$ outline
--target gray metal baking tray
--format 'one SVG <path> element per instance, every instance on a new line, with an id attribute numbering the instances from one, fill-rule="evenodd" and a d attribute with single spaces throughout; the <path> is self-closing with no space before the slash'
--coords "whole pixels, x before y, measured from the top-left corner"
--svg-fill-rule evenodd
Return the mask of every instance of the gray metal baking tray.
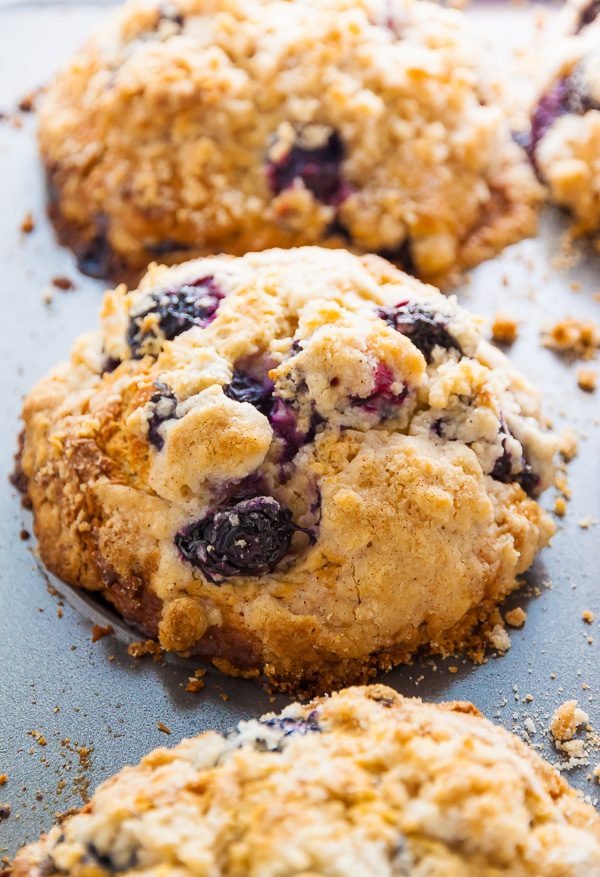
<path id="1" fill-rule="evenodd" d="M 199 664 L 174 658 L 156 663 L 149 658 L 136 661 L 127 655 L 127 642 L 136 638 L 104 607 L 47 577 L 34 554 L 33 539 L 20 540 L 19 531 L 32 527 L 15 491 L 8 486 L 23 393 L 53 364 L 67 355 L 74 336 L 94 325 L 103 285 L 77 274 L 72 255 L 57 246 L 44 216 L 43 183 L 36 155 L 34 117 L 15 111 L 20 99 L 43 82 L 104 16 L 109 3 L 4 2 L 0 2 L 0 111 L 9 114 L 0 124 L 0 328 L 2 393 L 0 407 L 2 510 L 0 522 L 0 771 L 8 777 L 0 787 L 0 804 L 11 804 L 11 815 L 0 823 L 0 857 L 12 858 L 19 846 L 50 827 L 56 814 L 77 806 L 99 782 L 157 745 L 172 743 L 208 728 L 225 729 L 240 719 L 280 707 L 288 700 L 281 695 L 273 699 L 253 682 L 231 679 L 209 670 L 202 692 L 185 692 L 185 684 Z M 583 256 L 569 271 L 552 268 L 566 223 L 558 213 L 547 211 L 539 238 L 521 244 L 476 270 L 458 294 L 464 304 L 490 318 L 501 307 L 521 320 L 519 336 L 509 355 L 545 392 L 546 410 L 558 430 L 569 423 L 582 435 L 579 455 L 569 467 L 570 500 L 566 517 L 559 520 L 554 545 L 540 554 L 524 586 L 506 606 L 523 606 L 528 614 L 525 628 L 511 632 L 512 650 L 478 667 L 465 658 L 425 659 L 380 677 L 399 691 L 435 700 L 470 699 L 489 717 L 523 733 L 525 716 L 537 726 L 531 741 L 558 764 L 565 761 L 543 732 L 557 703 L 576 696 L 599 732 L 600 608 L 598 526 L 579 527 L 581 519 L 600 520 L 600 465 L 599 394 L 586 394 L 577 388 L 576 363 L 564 361 L 539 345 L 541 324 L 569 315 L 600 319 L 600 258 Z M 467 12 L 501 45 L 526 44 L 535 31 L 536 11 L 502 1 L 474 4 Z M 597 784 L 589 778 L 594 754 L 587 764 L 570 771 L 571 781 L 595 800 Z M 56 275 L 67 275 L 77 283 L 75 291 L 57 291 L 49 304 L 42 294 Z M 91 644 L 92 623 L 112 620 L 116 633 Z M 25 215 L 31 211 L 36 229 L 27 236 L 19 229 Z M 596 613 L 592 626 L 581 620 L 584 609 Z M 544 503 L 553 507 L 553 491 L 549 491 Z M 171 731 L 170 737 L 158 727 L 159 722 Z"/>

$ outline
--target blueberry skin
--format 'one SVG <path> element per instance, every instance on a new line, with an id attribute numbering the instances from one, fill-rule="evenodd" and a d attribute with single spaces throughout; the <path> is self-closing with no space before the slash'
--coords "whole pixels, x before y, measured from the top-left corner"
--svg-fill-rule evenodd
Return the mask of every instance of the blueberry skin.
<path id="1" fill-rule="evenodd" d="M 436 320 L 433 314 L 421 305 L 408 301 L 404 301 L 393 307 L 379 309 L 378 314 L 388 325 L 409 338 L 414 345 L 423 353 L 428 364 L 432 362 L 432 354 L 434 347 L 439 346 L 445 349 L 455 349 L 462 354 L 460 346 L 456 340 L 449 332 L 446 326 L 442 321 Z"/>
<path id="2" fill-rule="evenodd" d="M 535 164 L 535 154 L 537 147 L 552 125 L 561 117 L 568 114 L 583 115 L 591 109 L 600 109 L 600 105 L 594 101 L 586 94 L 581 81 L 581 72 L 576 68 L 571 75 L 557 80 L 553 85 L 540 99 L 531 116 L 531 130 L 526 147 L 530 157 Z"/>
<path id="3" fill-rule="evenodd" d="M 177 400 L 169 387 L 162 382 L 156 381 L 155 386 L 157 390 L 150 399 L 150 404 L 155 407 L 152 414 L 148 419 L 148 429 L 147 436 L 149 441 L 160 451 L 164 446 L 164 440 L 159 431 L 159 427 L 167 420 L 175 418 L 175 413 L 177 404 Z"/>
<path id="4" fill-rule="evenodd" d="M 206 327 L 214 320 L 220 302 L 225 296 L 217 285 L 213 276 L 206 276 L 192 283 L 182 285 L 174 289 L 152 294 L 153 303 L 143 311 L 131 315 L 127 338 L 134 360 L 144 356 L 142 349 L 144 341 L 149 337 L 157 337 L 153 330 L 147 334 L 142 328 L 144 318 L 151 313 L 157 314 L 159 330 L 165 340 L 171 340 L 183 332 L 195 326 Z"/>
<path id="5" fill-rule="evenodd" d="M 505 483 L 509 483 L 513 482 L 518 483 L 529 496 L 534 496 L 540 488 L 540 478 L 536 475 L 531 466 L 524 456 L 521 459 L 521 472 L 512 475 L 512 467 L 513 457 L 506 447 L 506 436 L 502 441 L 503 453 L 498 457 L 490 474 L 493 479 Z M 510 435 L 510 432 L 501 416 L 501 434 Z"/>
<path id="6" fill-rule="evenodd" d="M 228 578 L 236 576 L 261 576 L 273 571 L 289 550 L 293 532 L 298 531 L 306 533 L 313 542 L 314 535 L 293 523 L 291 511 L 269 496 L 260 496 L 235 502 L 229 506 L 210 511 L 202 518 L 185 527 L 176 534 L 175 543 L 183 558 L 200 569 L 209 582 L 218 584 Z"/>
<path id="7" fill-rule="evenodd" d="M 268 378 L 262 381 L 253 377 L 241 370 L 234 370 L 231 382 L 223 387 L 224 394 L 234 401 L 240 402 L 248 402 L 258 409 L 264 415 L 269 417 L 274 406 L 273 391 L 274 383 Z"/>
<path id="8" fill-rule="evenodd" d="M 350 194 L 350 186 L 343 181 L 341 174 L 341 163 L 345 155 L 344 146 L 338 132 L 333 132 L 328 139 L 327 143 L 314 149 L 309 149 L 295 144 L 278 162 L 268 164 L 266 170 L 269 183 L 275 196 L 292 186 L 296 180 L 301 180 L 306 188 L 323 204 L 338 205 Z"/>

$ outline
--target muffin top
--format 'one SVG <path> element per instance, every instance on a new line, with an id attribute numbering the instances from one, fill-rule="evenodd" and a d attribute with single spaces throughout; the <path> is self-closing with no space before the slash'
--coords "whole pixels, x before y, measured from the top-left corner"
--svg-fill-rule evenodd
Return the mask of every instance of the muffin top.
<path id="1" fill-rule="evenodd" d="M 594 810 L 572 791 L 564 779 L 518 738 L 485 719 L 468 703 L 431 704 L 404 698 L 385 686 L 349 689 L 305 705 L 293 704 L 280 713 L 242 723 L 227 737 L 210 731 L 170 749 L 160 748 L 101 785 L 83 811 L 16 856 L 14 877 L 61 874 L 83 877 L 105 874 L 176 875 L 322 877 L 483 877 L 575 877 L 600 875 L 600 822 Z"/>
<path id="2" fill-rule="evenodd" d="M 106 594 L 124 614 L 172 650 L 210 655 L 296 678 L 348 660 L 350 679 L 358 662 L 377 652 L 384 663 L 404 657 L 423 643 L 460 643 L 467 627 L 458 625 L 478 607 L 484 615 L 509 591 L 554 530 L 534 498 L 552 481 L 555 440 L 543 430 L 538 394 L 482 336 L 481 320 L 376 256 L 360 258 L 340 250 L 303 248 L 197 260 L 172 268 L 152 267 L 136 291 L 120 287 L 104 296 L 100 329 L 78 340 L 69 363 L 58 367 L 32 391 L 25 405 L 26 438 L 23 462 L 34 507 L 42 557 L 58 575 Z M 147 612 L 139 607 L 140 592 L 153 595 Z"/>
<path id="3" fill-rule="evenodd" d="M 109 252 L 142 270 L 153 258 L 177 260 L 220 251 L 240 254 L 269 247 L 330 243 L 385 254 L 424 279 L 447 281 L 459 271 L 533 231 L 539 189 L 524 154 L 512 140 L 507 120 L 499 105 L 500 86 L 488 70 L 480 39 L 463 14 L 423 0 L 359 0 L 224 0 L 185 0 L 170 4 L 126 4 L 48 88 L 40 107 L 40 142 L 55 199 L 54 210 L 68 224 L 84 269 L 101 274 Z"/>

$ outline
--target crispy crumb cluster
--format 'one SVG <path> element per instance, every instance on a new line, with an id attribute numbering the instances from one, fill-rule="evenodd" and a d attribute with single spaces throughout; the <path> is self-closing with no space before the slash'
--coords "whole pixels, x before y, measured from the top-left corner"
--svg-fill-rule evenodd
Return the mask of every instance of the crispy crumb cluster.
<path id="1" fill-rule="evenodd" d="M 384 686 L 349 689 L 303 706 L 293 704 L 280 713 L 243 723 L 228 737 L 210 731 L 170 749 L 158 749 L 100 786 L 87 808 L 17 855 L 13 877 L 100 874 L 236 877 L 240 874 L 390 877 L 476 877 L 509 874 L 513 877 L 577 877 L 600 874 L 600 821 L 593 808 L 576 795 L 558 774 L 518 738 L 491 724 L 468 703 L 432 705 L 404 698 Z"/>
<path id="2" fill-rule="evenodd" d="M 513 141 L 476 34 L 461 13 L 429 2 L 399 0 L 392 8 L 386 0 L 224 0 L 175 0 L 166 12 L 163 3 L 130 3 L 120 10 L 47 89 L 39 106 L 41 152 L 49 175 L 53 214 L 65 239 L 75 248 L 83 271 L 102 277 L 128 266 L 141 271 L 154 257 L 173 262 L 222 251 L 239 254 L 268 247 L 324 244 L 383 254 L 425 279 L 447 282 L 458 272 L 534 231 L 541 190 L 521 149 Z"/>
<path id="3" fill-rule="evenodd" d="M 136 655 L 165 649 L 209 659 L 225 671 L 267 679 L 285 687 L 316 687 L 368 675 L 375 666 L 390 667 L 423 646 L 436 651 L 462 646 L 473 627 L 510 591 L 554 530 L 535 498 L 553 482 L 555 440 L 541 425 L 538 393 L 482 335 L 481 320 L 377 257 L 357 257 L 338 250 L 306 248 L 197 260 L 171 269 L 152 267 L 137 291 L 120 288 L 105 294 L 100 330 L 77 341 L 70 362 L 58 367 L 31 392 L 24 406 L 25 442 L 22 463 L 34 509 L 40 553 L 49 568 L 71 583 L 100 592 L 145 636 L 159 639 L 134 645 Z M 496 647 L 509 648 L 503 628 L 498 629 Z"/>

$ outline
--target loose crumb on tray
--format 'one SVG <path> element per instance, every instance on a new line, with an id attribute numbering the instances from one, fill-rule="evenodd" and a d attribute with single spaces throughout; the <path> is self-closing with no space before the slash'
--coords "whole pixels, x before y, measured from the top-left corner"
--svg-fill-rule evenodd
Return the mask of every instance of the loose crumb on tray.
<path id="1" fill-rule="evenodd" d="M 514 342 L 518 335 L 518 321 L 508 314 L 502 311 L 498 311 L 495 316 L 492 326 L 492 332 L 493 340 L 500 343 L 510 344 Z"/>
<path id="2" fill-rule="evenodd" d="M 550 731 L 555 740 L 561 741 L 567 741 L 572 739 L 575 735 L 578 727 L 588 722 L 590 717 L 579 707 L 577 701 L 574 699 L 565 702 L 557 708 L 552 717 L 550 725 Z"/>
<path id="3" fill-rule="evenodd" d="M 596 389 L 597 374 L 594 370 L 582 368 L 577 371 L 577 378 L 578 386 L 587 392 L 592 392 Z"/>
<path id="4" fill-rule="evenodd" d="M 516 608 L 505 613 L 505 622 L 512 627 L 519 628 L 523 626 L 527 618 L 526 612 L 520 607 L 516 607 Z"/>
<path id="5" fill-rule="evenodd" d="M 542 342 L 545 347 L 551 348 L 563 353 L 568 353 L 586 359 L 592 358 L 596 349 L 600 348 L 600 326 L 590 320 L 581 320 L 568 317 L 559 321 L 553 326 L 542 330 Z"/>
<path id="6" fill-rule="evenodd" d="M 92 631 L 92 643 L 96 642 L 105 636 L 110 635 L 114 633 L 114 629 L 112 625 L 108 624 L 104 626 L 98 624 L 94 624 Z"/>
<path id="7" fill-rule="evenodd" d="M 28 212 L 22 222 L 20 228 L 23 233 L 26 234 L 33 232 L 35 225 L 34 219 L 31 212 Z"/>

